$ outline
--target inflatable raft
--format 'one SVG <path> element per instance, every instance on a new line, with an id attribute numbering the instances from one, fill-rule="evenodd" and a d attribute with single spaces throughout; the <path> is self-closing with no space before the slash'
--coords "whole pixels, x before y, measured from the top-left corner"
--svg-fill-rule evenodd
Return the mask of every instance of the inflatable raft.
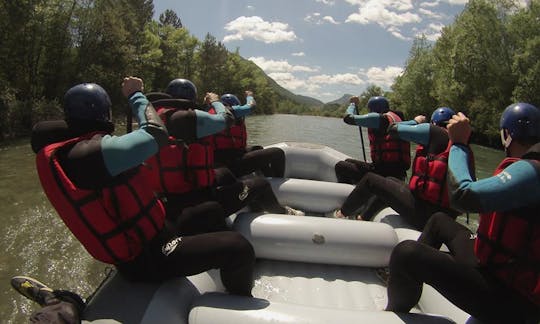
<path id="1" fill-rule="evenodd" d="M 231 227 L 245 236 L 253 244 L 257 258 L 253 298 L 230 295 L 225 292 L 216 269 L 193 276 L 176 278 L 160 284 L 129 283 L 116 273 L 109 276 L 90 299 L 84 317 L 86 323 L 176 323 L 180 324 L 235 323 L 419 323 L 466 323 L 470 317 L 429 286 L 425 285 L 420 303 L 409 313 L 384 312 L 387 300 L 386 288 L 376 271 L 387 266 L 392 249 L 400 240 L 417 238 L 420 233 L 407 226 L 391 208 L 382 209 L 372 223 L 323 217 L 340 206 L 352 189 L 352 185 L 336 183 L 334 168 L 336 162 L 349 157 L 329 147 L 311 144 L 286 142 L 272 145 L 284 149 L 286 156 L 286 177 L 269 179 L 280 203 L 306 211 L 306 216 L 252 213 L 249 209 L 230 216 Z"/>

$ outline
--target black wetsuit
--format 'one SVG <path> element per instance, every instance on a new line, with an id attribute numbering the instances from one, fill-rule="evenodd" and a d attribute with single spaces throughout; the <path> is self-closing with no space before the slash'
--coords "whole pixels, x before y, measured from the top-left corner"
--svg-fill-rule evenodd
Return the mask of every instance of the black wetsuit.
<path id="1" fill-rule="evenodd" d="M 409 189 L 409 185 L 399 179 L 392 177 L 386 177 L 371 172 L 366 174 L 343 203 L 341 210 L 345 216 L 349 216 L 353 215 L 370 199 L 371 195 L 376 196 L 383 204 L 392 208 L 403 218 L 410 224 L 420 230 L 422 230 L 427 221 L 432 214 L 438 211 L 443 211 L 455 219 L 460 213 L 451 209 L 440 206 L 419 198 Z M 448 147 L 448 133 L 441 127 L 430 125 L 429 130 L 429 143 L 426 150 L 431 153 L 436 154 L 443 152 Z M 368 215 L 363 216 L 369 220 Z"/>
<path id="2" fill-rule="evenodd" d="M 222 282 L 230 293 L 250 296 L 253 283 L 253 270 L 255 259 L 253 247 L 240 233 L 227 230 L 224 223 L 225 213 L 222 207 L 216 203 L 209 202 L 192 208 L 185 208 L 175 223 L 166 221 L 164 226 L 158 234 L 146 244 L 141 253 L 135 259 L 115 265 L 121 274 L 131 280 L 157 282 L 176 277 L 193 275 L 212 269 L 220 269 Z M 138 141 L 154 141 L 153 136 L 137 134 L 134 132 L 117 137 L 106 135 L 95 136 L 90 140 L 79 142 L 58 157 L 59 162 L 66 174 L 77 187 L 87 189 L 99 189 L 117 180 L 106 166 L 102 144 L 106 141 L 122 142 L 121 138 L 125 136 L 127 141 L 138 136 Z M 68 127 L 64 121 L 40 123 L 34 130 L 32 138 L 32 149 L 37 152 L 47 145 L 97 130 L 112 131 L 111 123 L 99 124 L 83 122 Z M 143 96 L 138 95 L 137 99 L 141 109 L 146 109 L 147 102 Z M 122 145 L 127 150 L 140 150 L 140 146 Z M 118 153 L 111 150 L 106 153 Z"/>

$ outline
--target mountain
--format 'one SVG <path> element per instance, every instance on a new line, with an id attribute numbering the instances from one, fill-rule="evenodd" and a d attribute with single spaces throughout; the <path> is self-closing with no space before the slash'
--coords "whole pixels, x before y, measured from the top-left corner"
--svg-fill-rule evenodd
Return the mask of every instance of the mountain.
<path id="1" fill-rule="evenodd" d="M 351 94 L 344 94 L 342 97 L 333 101 L 325 103 L 328 105 L 334 104 L 343 105 L 347 105 L 349 102 L 350 97 L 354 96 Z"/>
<path id="2" fill-rule="evenodd" d="M 300 95 L 295 94 L 279 85 L 277 82 L 271 79 L 267 74 L 268 80 L 275 92 L 279 95 L 296 103 L 308 106 L 323 106 L 324 104 L 323 102 L 317 99 L 311 97 Z"/>

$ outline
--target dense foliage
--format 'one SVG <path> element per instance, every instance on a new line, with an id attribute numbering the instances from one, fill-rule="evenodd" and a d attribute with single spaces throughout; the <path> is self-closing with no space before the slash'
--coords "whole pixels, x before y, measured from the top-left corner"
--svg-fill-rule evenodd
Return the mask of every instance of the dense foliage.
<path id="1" fill-rule="evenodd" d="M 526 8 L 519 8 L 513 0 L 471 0 L 460 15 L 456 17 L 454 23 L 444 28 L 441 36 L 434 45 L 423 38 L 417 38 L 411 49 L 403 74 L 396 79 L 390 97 L 394 106 L 406 112 L 410 118 L 418 114 L 430 114 L 436 107 L 448 106 L 457 111 L 464 111 L 473 121 L 475 142 L 490 145 L 498 143 L 498 130 L 500 114 L 505 107 L 514 102 L 528 102 L 540 107 L 540 0 L 531 0 Z"/>
<path id="2" fill-rule="evenodd" d="M 160 14 L 158 20 L 154 20 L 154 8 L 151 0 L 0 0 L 0 139 L 27 134 L 35 121 L 61 117 L 60 101 L 66 89 L 79 82 L 97 82 L 108 91 L 114 104 L 113 113 L 118 120 L 123 120 L 127 103 L 120 93 L 121 78 L 126 75 L 135 75 L 144 78 L 147 91 L 161 91 L 173 78 L 182 77 L 195 81 L 201 98 L 208 91 L 241 94 L 248 88 L 255 92 L 258 105 L 257 113 L 291 113 L 341 117 L 348 102 L 348 98 L 324 104 L 315 99 L 292 94 L 278 85 L 253 63 L 242 58 L 238 51 L 230 52 L 210 34 L 200 40 L 191 35 L 178 16 L 184 14 L 168 10 Z M 371 85 L 359 95 L 363 108 L 371 95 L 387 95 L 393 107 L 403 111 L 411 118 L 418 114 L 429 115 L 437 106 L 448 106 L 467 113 L 474 121 L 476 142 L 490 145 L 496 143 L 499 114 L 509 104 L 520 100 L 540 106 L 540 0 L 531 0 L 526 8 L 517 7 L 514 0 L 471 0 L 451 25 L 445 27 L 435 44 L 421 37 L 414 41 L 402 75 L 396 79 L 391 92 L 385 93 L 379 86 Z"/>
<path id="3" fill-rule="evenodd" d="M 197 85 L 200 99 L 209 91 L 220 93 L 234 93 L 242 97 L 243 92 L 249 89 L 255 92 L 258 104 L 256 113 L 268 114 L 277 111 L 287 111 L 291 107 L 303 109 L 308 107 L 276 92 L 276 87 L 261 69 L 253 63 L 240 57 L 238 51 L 231 53 L 210 34 L 203 40 L 198 40 L 184 27 L 178 15 L 169 9 L 160 15 L 158 21 L 151 19 L 155 15 L 152 0 L 22 0 L 18 1 L 0 0 L 0 127 L 0 140 L 11 137 L 28 134 L 35 121 L 62 117 L 61 102 L 64 92 L 75 84 L 82 82 L 94 82 L 103 86 L 110 94 L 113 104 L 113 114 L 117 120 L 123 120 L 126 112 L 126 100 L 121 96 L 120 85 L 122 78 L 128 74 L 144 78 L 146 91 L 162 91 L 171 79 L 180 77 L 190 79 Z"/>

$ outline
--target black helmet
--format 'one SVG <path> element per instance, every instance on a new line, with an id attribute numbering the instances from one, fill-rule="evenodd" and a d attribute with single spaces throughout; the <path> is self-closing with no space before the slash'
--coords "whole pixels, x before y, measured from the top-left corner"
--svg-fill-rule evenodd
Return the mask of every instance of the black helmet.
<path id="1" fill-rule="evenodd" d="M 222 103 L 226 105 L 227 106 L 231 107 L 240 105 L 240 101 L 237 96 L 236 96 L 232 94 L 223 94 L 220 99 Z"/>
<path id="2" fill-rule="evenodd" d="M 94 83 L 82 83 L 71 88 L 64 94 L 64 111 L 66 120 L 83 120 L 106 121 L 110 121 L 111 117 L 110 115 L 111 101 L 106 91 L 100 86 Z"/>
<path id="3" fill-rule="evenodd" d="M 178 78 L 171 81 L 166 88 L 165 92 L 170 95 L 175 99 L 183 99 L 191 101 L 195 103 L 197 96 L 197 88 L 190 80 Z"/>
<path id="4" fill-rule="evenodd" d="M 369 99 L 367 104 L 369 112 L 384 113 L 385 113 L 389 111 L 389 104 L 388 100 L 384 97 L 380 96 L 374 96 Z"/>

